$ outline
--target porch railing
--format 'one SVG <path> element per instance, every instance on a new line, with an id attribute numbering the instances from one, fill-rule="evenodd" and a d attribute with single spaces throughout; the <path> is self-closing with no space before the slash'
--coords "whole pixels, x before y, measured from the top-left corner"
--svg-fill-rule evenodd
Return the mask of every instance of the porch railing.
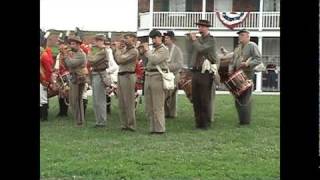
<path id="1" fill-rule="evenodd" d="M 223 25 L 220 21 L 216 13 L 214 12 L 207 12 L 203 14 L 200 12 L 154 12 L 151 14 L 148 12 L 145 13 L 140 13 L 139 18 L 140 16 L 139 25 L 139 29 L 147 29 L 151 28 L 164 29 L 195 29 L 198 27 L 194 23 L 203 18 L 208 19 L 213 25 L 210 29 L 223 30 L 229 29 Z M 260 27 L 260 16 L 262 16 L 262 29 L 276 30 L 280 30 L 280 12 L 250 12 L 248 16 L 242 23 L 237 26 L 239 28 L 245 28 L 253 30 L 258 30 Z M 152 27 L 150 21 L 150 17 L 152 14 Z"/>

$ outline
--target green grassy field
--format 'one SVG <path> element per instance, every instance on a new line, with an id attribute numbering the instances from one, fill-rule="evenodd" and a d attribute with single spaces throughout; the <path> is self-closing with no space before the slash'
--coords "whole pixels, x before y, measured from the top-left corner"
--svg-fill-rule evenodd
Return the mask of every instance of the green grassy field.
<path id="1" fill-rule="evenodd" d="M 254 106 L 251 125 L 243 127 L 238 127 L 238 121 L 233 99 L 231 95 L 216 95 L 216 107 L 215 120 L 212 128 L 206 131 L 194 130 L 194 123 L 192 105 L 182 94 L 178 103 L 178 118 L 166 120 L 167 133 L 161 136 L 149 134 L 149 123 L 145 117 L 143 104 L 139 105 L 137 112 L 137 132 L 120 132 L 120 127 L 117 101 L 113 98 L 112 115 L 108 117 L 107 129 L 94 129 L 94 116 L 90 97 L 86 117 L 86 126 L 82 128 L 76 128 L 74 122 L 67 118 L 59 119 L 55 118 L 58 111 L 57 98 L 50 99 L 49 122 L 41 122 L 40 137 L 40 163 L 41 179 L 51 180 L 56 179 L 94 180 L 111 179 L 133 179 L 137 180 L 168 179 L 204 180 L 208 179 L 225 180 L 263 180 L 280 179 L 280 96 L 254 96 Z"/>

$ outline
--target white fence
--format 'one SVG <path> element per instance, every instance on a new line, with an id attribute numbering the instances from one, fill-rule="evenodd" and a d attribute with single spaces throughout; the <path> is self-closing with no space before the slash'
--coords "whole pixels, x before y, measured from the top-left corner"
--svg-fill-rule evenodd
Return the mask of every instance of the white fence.
<path id="1" fill-rule="evenodd" d="M 164 29 L 195 29 L 198 27 L 194 24 L 200 19 L 203 19 L 203 17 L 211 22 L 213 26 L 209 29 L 226 30 L 227 28 L 220 21 L 216 13 L 214 12 L 207 12 L 203 14 L 202 12 L 152 12 L 152 27 L 149 20 L 151 20 L 149 11 L 145 13 L 140 13 L 139 16 L 140 20 L 139 21 L 139 29 L 147 29 L 151 28 Z M 262 29 L 271 30 L 280 30 L 280 12 L 250 12 L 246 18 L 237 28 L 256 29 L 260 29 L 260 15 L 262 20 L 261 26 Z"/>

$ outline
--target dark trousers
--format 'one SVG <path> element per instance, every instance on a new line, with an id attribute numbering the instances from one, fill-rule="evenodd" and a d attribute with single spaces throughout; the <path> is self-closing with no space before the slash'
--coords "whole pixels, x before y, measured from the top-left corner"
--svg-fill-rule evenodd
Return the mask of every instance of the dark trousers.
<path id="1" fill-rule="evenodd" d="M 211 122 L 212 108 L 211 104 L 212 98 L 212 89 L 213 79 L 213 75 L 206 72 L 206 73 L 202 74 L 201 72 L 195 71 L 194 73 L 193 71 L 192 82 L 192 100 L 193 106 L 196 125 L 197 128 L 205 128 L 209 127 Z"/>
<path id="2" fill-rule="evenodd" d="M 86 113 L 87 106 L 88 102 L 88 99 L 83 99 L 83 104 L 84 112 L 84 116 Z"/>
<path id="3" fill-rule="evenodd" d="M 40 108 L 40 120 L 43 121 L 47 121 L 48 119 L 48 108 L 49 108 L 48 104 L 42 104 L 42 106 Z"/>
<path id="4" fill-rule="evenodd" d="M 277 75 L 275 71 L 273 70 L 268 70 L 267 79 L 267 86 L 271 88 L 275 88 L 277 87 L 277 83 L 276 81 Z"/>
<path id="5" fill-rule="evenodd" d="M 106 99 L 107 107 L 106 105 L 107 109 L 107 113 L 110 114 L 111 112 L 111 97 L 108 95 L 106 95 Z"/>
<path id="6" fill-rule="evenodd" d="M 65 100 L 64 98 L 59 97 L 59 111 L 58 116 L 67 116 L 68 109 L 68 105 L 66 105 Z"/>
<path id="7" fill-rule="evenodd" d="M 241 95 L 236 99 L 235 104 L 237 110 L 240 123 L 241 124 L 249 124 L 251 120 L 251 106 L 252 102 L 251 99 L 252 89 L 250 88 Z"/>

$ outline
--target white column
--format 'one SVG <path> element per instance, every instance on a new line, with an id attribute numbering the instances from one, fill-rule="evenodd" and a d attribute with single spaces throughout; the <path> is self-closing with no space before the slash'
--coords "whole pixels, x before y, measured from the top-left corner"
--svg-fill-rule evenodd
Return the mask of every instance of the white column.
<path id="1" fill-rule="evenodd" d="M 262 92 L 262 72 L 258 72 L 254 74 L 256 74 L 256 88 L 255 92 Z M 262 55 L 262 36 L 259 36 L 258 39 L 258 46 L 259 50 L 261 53 Z"/>
<path id="2" fill-rule="evenodd" d="M 149 32 L 150 32 L 153 26 L 153 10 L 154 6 L 153 8 L 154 2 L 153 0 L 150 0 L 150 4 L 148 5 L 150 5 L 149 10 L 149 20 L 150 18 L 149 23 L 150 23 L 149 26 Z"/>
<path id="3" fill-rule="evenodd" d="M 259 13 L 259 31 L 262 31 L 262 21 L 263 17 L 262 19 L 263 7 L 263 2 L 264 4 L 263 0 L 260 0 Z"/>
<path id="4" fill-rule="evenodd" d="M 108 32 L 108 38 L 110 38 L 111 40 L 112 34 L 111 32 L 110 32 Z"/>
<path id="5" fill-rule="evenodd" d="M 154 0 L 150 0 L 149 7 L 149 24 L 150 22 L 149 27 L 149 32 L 147 36 L 149 36 L 149 34 L 151 31 L 153 27 L 153 12 Z M 151 44 L 152 44 L 152 39 L 148 37 L 148 43 Z M 150 44 L 149 48 L 153 47 L 151 45 Z"/>
<path id="6" fill-rule="evenodd" d="M 206 0 L 202 0 L 202 19 L 207 19 L 205 18 L 206 6 Z M 211 23 L 212 23 L 212 22 L 211 21 Z"/>

